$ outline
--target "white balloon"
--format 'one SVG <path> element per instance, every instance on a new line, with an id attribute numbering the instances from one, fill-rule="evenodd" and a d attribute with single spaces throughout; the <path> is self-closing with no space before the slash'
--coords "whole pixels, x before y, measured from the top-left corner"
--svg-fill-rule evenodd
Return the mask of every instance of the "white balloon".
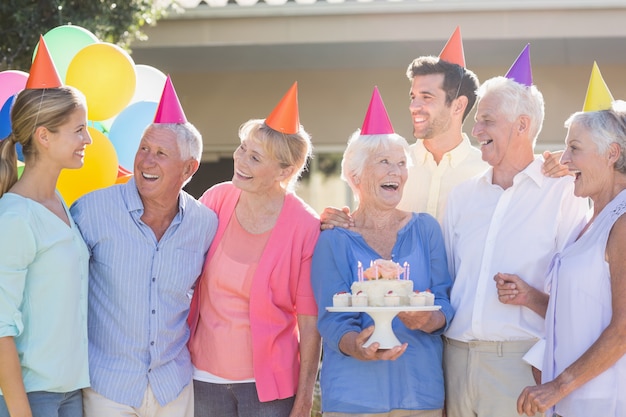
<path id="1" fill-rule="evenodd" d="M 137 78 L 136 87 L 134 95 L 131 99 L 130 104 L 140 101 L 152 101 L 159 102 L 167 78 L 165 74 L 152 66 L 137 64 L 135 67 Z"/>

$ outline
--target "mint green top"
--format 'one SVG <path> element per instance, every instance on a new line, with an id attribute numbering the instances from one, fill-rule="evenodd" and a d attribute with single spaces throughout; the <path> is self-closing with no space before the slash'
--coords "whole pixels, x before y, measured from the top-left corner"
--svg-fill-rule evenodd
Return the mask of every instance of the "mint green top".
<path id="1" fill-rule="evenodd" d="M 0 199 L 0 337 L 14 337 L 21 364 L 23 380 L 27 391 L 69 392 L 89 385 L 87 350 L 87 285 L 89 252 L 65 204 L 64 208 L 70 219 L 71 227 L 41 204 L 13 193 L 6 193 Z"/>

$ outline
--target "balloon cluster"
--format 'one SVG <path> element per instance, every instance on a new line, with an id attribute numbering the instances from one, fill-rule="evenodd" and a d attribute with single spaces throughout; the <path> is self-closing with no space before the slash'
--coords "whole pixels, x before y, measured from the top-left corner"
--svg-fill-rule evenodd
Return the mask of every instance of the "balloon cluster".
<path id="1" fill-rule="evenodd" d="M 166 81 L 166 76 L 159 70 L 147 65 L 136 65 L 130 56 L 121 48 L 113 44 L 100 41 L 94 34 L 79 26 L 63 25 L 52 29 L 43 36 L 50 55 L 63 82 L 80 90 L 86 97 L 88 109 L 89 129 L 93 142 L 87 149 L 83 167 L 77 170 L 63 170 L 58 181 L 57 187 L 68 206 L 85 193 L 128 180 L 132 175 L 134 157 L 144 129 L 152 122 Z M 10 70 L 0 72 L 0 141 L 11 133 L 10 110 L 17 93 L 24 89 L 29 74 L 22 71 Z M 18 148 L 18 158 L 23 162 L 23 156 Z"/>

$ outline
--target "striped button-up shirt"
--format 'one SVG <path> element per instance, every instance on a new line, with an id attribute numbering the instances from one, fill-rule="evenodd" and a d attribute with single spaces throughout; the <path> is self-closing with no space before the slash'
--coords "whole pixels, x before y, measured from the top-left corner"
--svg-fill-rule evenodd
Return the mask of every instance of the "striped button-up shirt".
<path id="1" fill-rule="evenodd" d="M 142 222 L 143 206 L 134 181 L 88 194 L 77 201 L 70 210 L 90 250 L 88 327 L 90 376 L 93 389 L 110 400 L 135 407 L 140 406 L 149 383 L 159 403 L 164 405 L 175 399 L 192 378 L 192 366 L 186 345 L 189 335 L 187 320 L 190 301 L 189 294 L 203 266 L 204 259 L 217 227 L 216 214 L 183 191 L 179 196 L 179 211 L 159 242 L 150 228 Z"/>

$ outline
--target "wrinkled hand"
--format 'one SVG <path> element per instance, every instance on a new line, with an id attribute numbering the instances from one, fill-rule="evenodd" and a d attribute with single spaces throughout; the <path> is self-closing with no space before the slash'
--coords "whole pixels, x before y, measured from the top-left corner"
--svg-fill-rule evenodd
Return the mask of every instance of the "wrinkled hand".
<path id="1" fill-rule="evenodd" d="M 321 226 L 321 230 L 331 229 L 335 227 L 349 228 L 354 226 L 354 222 L 351 216 L 349 207 L 344 207 L 340 209 L 332 207 L 326 207 L 320 216 Z"/>
<path id="2" fill-rule="evenodd" d="M 379 349 L 379 343 L 375 342 L 367 347 L 363 346 L 372 334 L 374 331 L 374 326 L 370 326 L 359 333 L 353 332 L 348 333 L 343 336 L 340 342 L 340 349 L 346 354 L 356 359 L 367 361 L 376 360 L 395 360 L 405 352 L 408 345 L 407 343 L 388 349 Z"/>
<path id="3" fill-rule="evenodd" d="M 408 312 L 400 312 L 397 317 L 403 322 L 406 327 L 412 330 L 421 330 L 432 320 L 433 311 L 414 311 Z"/>
<path id="4" fill-rule="evenodd" d="M 545 384 L 524 388 L 517 401 L 517 410 L 519 414 L 525 414 L 529 416 L 533 416 L 537 413 L 543 413 L 558 402 L 563 396 L 559 391 L 557 384 L 553 381 L 552 381 Z"/>
<path id="5" fill-rule="evenodd" d="M 543 151 L 544 162 L 542 167 L 542 171 L 545 176 L 553 178 L 558 178 L 562 177 L 566 175 L 571 175 L 567 166 L 560 163 L 560 159 L 564 151 L 557 151 L 552 153 L 549 151 Z"/>
<path id="6" fill-rule="evenodd" d="M 525 306 L 529 305 L 530 302 L 531 292 L 534 289 L 518 276 L 513 274 L 497 273 L 494 277 L 498 294 L 498 298 L 501 303 L 506 304 Z"/>

